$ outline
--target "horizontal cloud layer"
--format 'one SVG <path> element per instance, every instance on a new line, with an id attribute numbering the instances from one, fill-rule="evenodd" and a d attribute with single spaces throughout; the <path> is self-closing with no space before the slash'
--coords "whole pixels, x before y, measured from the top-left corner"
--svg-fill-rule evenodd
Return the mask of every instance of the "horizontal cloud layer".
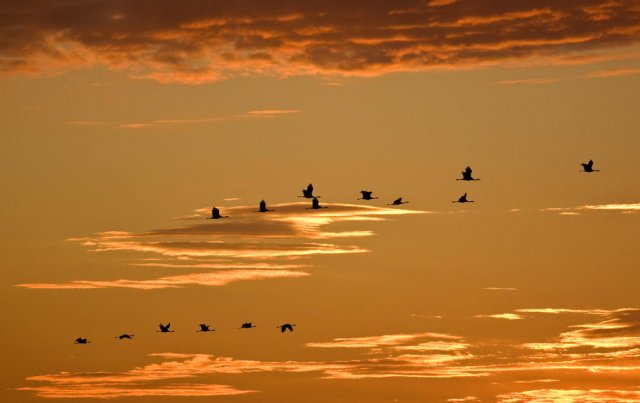
<path id="1" fill-rule="evenodd" d="M 634 401 L 638 396 L 638 389 L 598 389 L 586 390 L 562 387 L 563 379 L 575 380 L 577 376 L 594 376 L 625 382 L 640 374 L 640 308 L 598 309 L 535 308 L 516 311 L 536 316 L 527 319 L 540 320 L 550 315 L 562 315 L 567 318 L 598 318 L 598 321 L 569 325 L 568 331 L 530 343 L 498 342 L 483 339 L 471 340 L 455 334 L 433 332 L 403 333 L 369 336 L 335 338 L 329 341 L 307 343 L 306 347 L 316 349 L 343 349 L 352 358 L 332 361 L 273 361 L 241 360 L 204 354 L 161 353 L 151 355 L 164 361 L 137 367 L 129 371 L 84 373 L 61 372 L 56 374 L 33 376 L 26 380 L 41 383 L 24 387 L 20 390 L 32 391 L 43 397 L 86 397 L 91 389 L 104 390 L 107 396 L 127 396 L 130 389 L 140 390 L 142 395 L 155 396 L 170 391 L 175 395 L 184 381 L 196 386 L 193 393 L 205 393 L 211 386 L 212 392 L 229 388 L 230 393 L 248 393 L 210 382 L 216 374 L 241 374 L 261 372 L 306 373 L 328 379 L 341 379 L 428 378 L 433 380 L 463 378 L 489 378 L 493 382 L 503 380 L 501 390 L 511 386 L 514 391 L 501 393 L 497 398 L 501 402 L 532 401 L 554 401 L 561 398 L 569 402 L 594 401 Z M 521 391 L 524 385 L 554 383 L 554 389 L 536 389 Z M 472 396 L 454 396 L 449 401 L 472 401 Z M 186 388 L 183 396 L 191 396 Z M 512 324 L 517 326 L 524 321 L 517 321 Z"/>
<path id="2" fill-rule="evenodd" d="M 178 227 L 157 229 L 139 233 L 123 231 L 104 231 L 88 237 L 70 239 L 90 248 L 91 252 L 129 252 L 150 254 L 155 256 L 133 264 L 137 266 L 184 269 L 216 269 L 214 272 L 166 276 L 149 279 L 77 280 L 58 283 L 40 283 L 18 284 L 19 287 L 34 289 L 82 289 L 125 288 L 146 290 L 192 286 L 223 286 L 234 282 L 282 278 L 298 278 L 308 276 L 309 272 L 300 270 L 309 265 L 282 263 L 294 259 L 301 259 L 321 255 L 332 255 L 364 253 L 369 251 L 356 245 L 341 245 L 326 240 L 354 238 L 374 235 L 372 230 L 327 231 L 327 227 L 333 224 L 384 221 L 387 217 L 426 213 L 422 211 L 351 204 L 325 203 L 326 210 L 307 210 L 308 203 L 273 204 L 269 213 L 256 213 L 257 207 L 240 206 L 221 208 L 228 219 L 208 220 L 210 209 L 197 209 L 194 214 L 178 218 L 187 224 Z"/>
<path id="3" fill-rule="evenodd" d="M 361 0 L 346 2 L 321 3 L 284 0 L 266 3 L 243 1 L 196 1 L 185 4 L 168 1 L 154 1 L 154 13 L 149 13 L 147 2 L 101 0 L 89 2 L 66 0 L 53 2 L 6 0 L 0 6 L 0 72 L 41 72 L 99 65 L 128 71 L 132 76 L 150 78 L 165 82 L 200 83 L 239 75 L 258 74 L 285 76 L 300 74 L 334 74 L 366 76 L 389 72 L 477 66 L 527 58 L 542 58 L 554 62 L 573 62 L 585 57 L 584 52 L 637 42 L 640 30 L 640 7 L 636 1 L 608 0 L 583 0 L 520 2 L 457 0 L 373 2 Z"/>
<path id="4" fill-rule="evenodd" d="M 589 205 L 585 205 L 573 207 L 554 207 L 541 209 L 541 211 L 550 212 L 554 212 L 566 215 L 577 215 L 588 212 L 619 212 L 627 214 L 640 212 L 640 203 L 610 203 L 612 204 Z"/>

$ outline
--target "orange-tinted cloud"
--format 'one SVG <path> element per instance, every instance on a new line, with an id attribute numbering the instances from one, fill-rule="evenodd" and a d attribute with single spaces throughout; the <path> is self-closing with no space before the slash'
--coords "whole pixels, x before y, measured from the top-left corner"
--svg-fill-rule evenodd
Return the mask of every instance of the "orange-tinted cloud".
<path id="1" fill-rule="evenodd" d="M 265 4 L 246 1 L 199 1 L 183 4 L 167 1 L 154 2 L 154 13 L 149 13 L 147 3 L 103 0 L 89 2 L 61 1 L 56 2 L 5 0 L 0 6 L 0 71 L 38 73 L 100 65 L 126 71 L 133 77 L 151 78 L 163 82 L 200 83 L 251 74 L 286 76 L 304 74 L 330 74 L 368 76 L 391 72 L 474 67 L 533 58 L 563 63 L 567 56 L 584 59 L 586 53 L 638 42 L 640 30 L 640 14 L 637 1 L 603 0 L 515 2 L 459 0 L 409 0 L 401 3 L 357 1 L 330 3 L 301 2 L 282 0 Z"/>
<path id="2" fill-rule="evenodd" d="M 78 126 L 110 126 L 128 129 L 141 129 L 153 127 L 187 125 L 212 123 L 233 120 L 241 120 L 273 118 L 283 116 L 299 113 L 299 110 L 289 109 L 270 109 L 268 110 L 254 110 L 242 113 L 227 115 L 213 116 L 193 118 L 183 118 L 161 119 L 143 121 L 125 122 L 92 121 L 80 120 L 70 120 L 65 123 Z M 231 198 L 231 200 L 240 200 L 236 198 Z"/>
<path id="3" fill-rule="evenodd" d="M 591 205 L 585 205 L 573 207 L 558 207 L 546 208 L 539 210 L 546 212 L 554 212 L 566 215 L 577 215 L 588 212 L 619 212 L 627 214 L 636 213 L 640 211 L 640 203 L 609 203 L 611 204 Z"/>
<path id="4" fill-rule="evenodd" d="M 631 403 L 640 401 L 640 390 L 636 389 L 538 389 L 519 392 L 514 392 L 503 394 L 497 396 L 498 402 L 503 403 L 513 403 L 517 402 L 540 403 L 556 402 L 571 403 L 599 403 L 606 402 Z"/>
<path id="5" fill-rule="evenodd" d="M 180 227 L 158 229 L 140 233 L 133 233 L 125 231 L 104 231 L 88 237 L 70 239 L 90 248 L 91 252 L 132 252 L 150 254 L 156 256 L 133 264 L 137 266 L 165 268 L 206 269 L 219 269 L 220 271 L 159 277 L 147 279 L 77 280 L 60 282 L 19 284 L 19 287 L 33 289 L 87 289 L 124 288 L 146 290 L 192 286 L 221 286 L 240 281 L 286 278 L 298 278 L 308 276 L 309 272 L 300 270 L 311 266 L 279 262 L 294 259 L 309 258 L 318 255 L 333 255 L 367 253 L 367 249 L 354 245 L 343 245 L 324 240 L 336 238 L 343 239 L 374 235 L 372 230 L 329 231 L 325 228 L 337 223 L 355 223 L 385 220 L 389 217 L 425 213 L 421 211 L 365 205 L 330 203 L 323 204 L 328 208 L 320 210 L 307 210 L 308 203 L 297 202 L 269 206 L 276 211 L 266 213 L 256 213 L 257 207 L 239 206 L 221 209 L 230 217 L 219 220 L 206 220 L 210 209 L 197 209 L 196 213 L 180 219 L 191 223 Z"/>
<path id="6" fill-rule="evenodd" d="M 161 353 L 152 355 L 165 361 L 136 367 L 132 370 L 116 373 L 106 372 L 84 373 L 61 372 L 56 374 L 33 376 L 27 381 L 45 383 L 39 386 L 28 386 L 20 389 L 35 392 L 44 397 L 82 397 L 90 389 L 120 390 L 135 387 L 150 394 L 159 387 L 175 387 L 178 383 L 191 382 L 197 379 L 203 390 L 214 374 L 242 375 L 247 373 L 273 372 L 305 373 L 327 379 L 351 380 L 356 379 L 413 378 L 444 379 L 467 378 L 489 378 L 492 382 L 501 381 L 501 390 L 511 387 L 497 397 L 499 401 L 555 401 L 550 397 L 563 397 L 572 402 L 584 401 L 589 396 L 599 397 L 591 401 L 603 401 L 606 397 L 627 396 L 633 402 L 635 389 L 588 390 L 568 389 L 561 383 L 566 379 L 575 381 L 577 375 L 606 377 L 611 380 L 627 380 L 640 375 L 640 309 L 630 308 L 610 309 L 586 309 L 544 308 L 540 309 L 521 309 L 532 315 L 528 320 L 543 320 L 551 315 L 567 318 L 596 317 L 597 321 L 568 326 L 569 330 L 531 343 L 517 344 L 484 339 L 472 340 L 459 335 L 435 332 L 403 333 L 355 337 L 339 337 L 329 341 L 306 343 L 308 348 L 340 349 L 352 358 L 323 361 L 263 361 L 218 357 L 206 354 Z M 522 391 L 523 384 L 554 383 L 555 389 Z M 452 396 L 453 401 L 472 401 L 473 396 Z M 525 321 L 515 321 L 512 326 L 518 326 Z"/>
<path id="7" fill-rule="evenodd" d="M 38 283 L 18 284 L 17 287 L 33 289 L 93 289 L 116 288 L 127 288 L 145 290 L 149 290 L 169 288 L 180 288 L 193 285 L 206 286 L 223 286 L 234 282 L 243 281 L 252 281 L 268 279 L 285 278 L 297 278 L 310 275 L 302 271 L 280 270 L 234 270 L 232 271 L 220 271 L 208 273 L 195 273 L 183 275 L 167 276 L 154 279 L 142 280 L 133 280 L 123 279 L 107 281 L 83 280 L 78 280 L 60 283 Z"/>

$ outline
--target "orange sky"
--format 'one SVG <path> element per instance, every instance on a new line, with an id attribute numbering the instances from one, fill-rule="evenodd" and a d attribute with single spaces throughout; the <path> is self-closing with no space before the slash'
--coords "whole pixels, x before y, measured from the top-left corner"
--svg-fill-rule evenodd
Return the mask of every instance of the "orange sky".
<path id="1" fill-rule="evenodd" d="M 196 2 L 4 1 L 0 6 L 0 141 L 3 208 L 1 213 L 3 344 L 0 401 L 33 402 L 52 399 L 137 401 L 306 402 L 629 402 L 640 401 L 640 304 L 638 297 L 640 183 L 635 176 L 640 124 L 636 106 L 640 81 L 640 1 L 486 2 L 436 0 L 379 2 Z M 300 191 L 311 182 L 323 209 L 313 210 Z M 456 181 L 468 164 L 479 181 Z M 228 218 L 207 221 L 214 205 Z M 591 159 L 597 172 L 583 173 L 580 164 Z M 169 323 L 174 333 L 158 334 L 158 323 Z M 359 200 L 361 190 L 372 190 L 376 200 Z M 296 323 L 293 333 L 279 333 L 282 323 Z M 262 198 L 274 212 L 256 213 Z M 474 203 L 453 204 L 465 191 Z M 215 332 L 197 333 L 199 323 L 208 323 Z M 114 338 L 124 332 L 135 335 L 131 341 Z M 90 344 L 73 345 L 77 337 L 88 337 Z M 252 322 L 257 328 L 239 330 L 243 322 Z M 399 196 L 409 204 L 388 205 Z"/>

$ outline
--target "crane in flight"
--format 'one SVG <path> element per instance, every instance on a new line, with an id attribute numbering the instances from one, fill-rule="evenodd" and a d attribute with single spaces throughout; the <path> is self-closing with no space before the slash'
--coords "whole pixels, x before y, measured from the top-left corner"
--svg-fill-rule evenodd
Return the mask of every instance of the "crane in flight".
<path id="1" fill-rule="evenodd" d="M 204 324 L 199 324 L 200 330 L 195 331 L 198 332 L 210 332 L 215 331 L 214 329 L 210 329 L 210 325 Z"/>
<path id="2" fill-rule="evenodd" d="M 240 329 L 248 329 L 257 327 L 250 322 L 246 322 L 241 325 Z"/>
<path id="3" fill-rule="evenodd" d="M 312 206 L 306 209 L 317 209 L 328 208 L 325 206 L 321 206 L 318 199 L 315 196 L 312 201 Z"/>
<path id="4" fill-rule="evenodd" d="M 481 180 L 478 178 L 473 178 L 472 175 L 472 170 L 470 166 L 467 166 L 463 172 L 462 170 L 462 178 L 455 179 L 458 180 L 468 181 L 472 181 Z"/>
<path id="5" fill-rule="evenodd" d="M 85 344 L 92 343 L 86 338 L 84 338 L 80 337 L 76 339 L 75 338 L 74 344 Z"/>
<path id="6" fill-rule="evenodd" d="M 274 211 L 276 210 L 268 209 L 265 200 L 262 200 L 259 205 L 259 210 L 253 212 L 259 212 L 261 213 Z"/>
<path id="7" fill-rule="evenodd" d="M 222 216 L 219 209 L 215 207 L 213 207 L 212 210 L 211 215 L 212 213 L 211 217 L 207 217 L 207 219 L 215 219 L 228 218 L 228 216 Z"/>
<path id="8" fill-rule="evenodd" d="M 172 324 L 168 323 L 165 325 L 164 326 L 161 322 L 159 325 L 160 330 L 156 331 L 157 332 L 165 333 L 172 332 L 176 332 L 172 330 L 169 330 L 171 325 Z"/>
<path id="9" fill-rule="evenodd" d="M 467 193 L 464 193 L 463 195 L 458 198 L 458 200 L 454 201 L 451 202 L 453 203 L 464 203 L 475 202 L 475 201 L 467 199 Z"/>
<path id="10" fill-rule="evenodd" d="M 294 324 L 285 323 L 276 327 L 279 328 L 280 328 L 282 334 L 283 333 L 287 331 L 293 332 L 293 327 L 297 325 Z"/>
<path id="11" fill-rule="evenodd" d="M 593 169 L 593 164 L 594 164 L 593 160 L 589 160 L 588 163 L 581 163 L 583 170 L 582 172 L 590 173 L 593 172 L 599 172 L 599 170 L 597 170 Z"/>
<path id="12" fill-rule="evenodd" d="M 401 197 L 396 199 L 391 203 L 386 205 L 395 205 L 393 206 L 400 205 L 409 203 L 408 201 L 404 201 L 402 200 L 403 198 Z"/>
<path id="13" fill-rule="evenodd" d="M 129 334 L 125 333 L 114 337 L 120 340 L 129 339 L 129 340 L 133 338 L 134 336 L 133 334 Z"/>
<path id="14" fill-rule="evenodd" d="M 358 198 L 358 200 L 367 200 L 378 199 L 378 197 L 372 197 L 372 191 L 363 191 L 365 190 L 361 191 L 360 192 L 362 196 L 361 198 Z"/>
<path id="15" fill-rule="evenodd" d="M 314 189 L 312 184 L 309 184 L 306 189 L 302 189 L 303 196 L 297 196 L 299 197 L 308 198 L 312 198 L 321 197 L 319 196 L 315 196 L 313 195 L 313 191 Z"/>

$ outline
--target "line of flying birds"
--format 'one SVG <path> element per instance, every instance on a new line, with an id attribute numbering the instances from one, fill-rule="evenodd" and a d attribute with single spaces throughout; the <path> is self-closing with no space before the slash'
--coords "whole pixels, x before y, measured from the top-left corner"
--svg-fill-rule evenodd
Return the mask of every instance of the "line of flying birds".
<path id="1" fill-rule="evenodd" d="M 281 333 L 288 331 L 292 333 L 296 324 L 287 323 L 283 324 L 275 327 L 280 329 Z M 164 333 L 174 333 L 175 331 L 170 329 L 171 325 L 170 323 L 165 324 L 159 323 L 159 330 L 155 332 Z M 199 330 L 194 331 L 197 333 L 206 333 L 216 331 L 208 324 L 199 324 Z M 134 334 L 124 333 L 114 338 L 121 340 L 130 340 L 134 338 Z M 86 338 L 80 337 L 75 339 L 74 344 L 87 344 L 92 342 Z M 239 329 L 248 329 L 254 328 L 258 327 L 251 322 L 244 322 Z"/>
<path id="2" fill-rule="evenodd" d="M 302 196 L 297 196 L 302 198 L 312 199 L 312 206 L 306 209 L 319 209 L 328 207 L 321 206 L 318 199 L 320 196 L 313 196 L 314 189 L 312 184 L 309 184 L 306 189 L 302 189 Z M 473 170 L 469 165 L 461 172 L 462 177 L 455 180 L 468 181 L 477 181 L 481 178 L 473 178 L 472 174 Z M 590 160 L 586 163 L 581 163 L 582 171 L 586 173 L 599 172 L 599 170 L 593 169 L 594 160 Z M 372 197 L 373 191 L 360 191 L 362 196 L 357 200 L 373 200 L 379 197 Z M 228 218 L 228 216 L 221 216 L 219 208 L 213 207 L 211 216 L 206 219 L 215 219 Z M 159 329 L 155 332 L 166 333 L 171 333 L 176 331 L 170 330 L 170 323 L 165 324 L 159 323 Z M 276 327 L 281 329 L 281 333 L 288 331 L 292 332 L 295 324 L 285 323 Z M 463 203 L 476 202 L 467 198 L 467 193 L 465 193 L 456 200 L 451 203 Z M 211 332 L 216 330 L 210 328 L 209 324 L 199 324 L 200 329 L 196 331 L 197 333 L 204 332 Z M 255 211 L 263 213 L 276 210 L 268 209 L 266 203 L 263 199 L 259 205 L 259 210 Z M 410 203 L 403 200 L 402 196 L 387 205 L 395 206 Z M 115 337 L 120 340 L 132 339 L 135 335 L 126 333 Z M 84 344 L 91 343 L 87 338 L 78 337 L 73 344 Z M 240 329 L 249 329 L 257 327 L 250 322 L 246 322 L 241 325 Z"/>

